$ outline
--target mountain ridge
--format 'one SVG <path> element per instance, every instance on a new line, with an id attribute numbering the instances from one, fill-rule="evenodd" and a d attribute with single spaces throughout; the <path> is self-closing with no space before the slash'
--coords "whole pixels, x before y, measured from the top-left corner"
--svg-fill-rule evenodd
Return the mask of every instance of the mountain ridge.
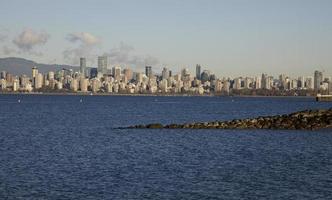
<path id="1" fill-rule="evenodd" d="M 0 71 L 5 71 L 14 75 L 18 75 L 19 76 L 24 74 L 26 75 L 30 75 L 32 67 L 36 66 L 37 67 L 39 72 L 44 73 L 46 73 L 50 71 L 55 71 L 60 70 L 64 68 L 69 69 L 75 69 L 73 70 L 80 68 L 77 66 L 65 65 L 64 63 L 63 65 L 57 64 L 48 64 L 38 63 L 34 61 L 23 58 L 17 57 L 7 57 L 3 58 L 0 58 Z"/>

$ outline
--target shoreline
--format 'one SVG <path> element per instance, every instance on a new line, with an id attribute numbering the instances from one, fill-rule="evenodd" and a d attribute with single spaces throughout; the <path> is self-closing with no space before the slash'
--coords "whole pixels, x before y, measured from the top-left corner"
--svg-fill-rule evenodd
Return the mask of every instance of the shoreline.
<path id="1" fill-rule="evenodd" d="M 28 95 L 35 96 L 86 96 L 141 96 L 162 97 L 226 97 L 231 98 L 235 97 L 236 98 L 240 97 L 251 98 L 313 98 L 317 98 L 314 96 L 272 96 L 252 95 L 216 95 L 212 94 L 208 95 L 185 94 L 138 94 L 118 93 L 43 93 L 39 92 L 23 93 L 16 93 L 8 92 L 10 93 L 2 92 L 1 91 L 0 95 L 23 95 L 30 96 Z"/>

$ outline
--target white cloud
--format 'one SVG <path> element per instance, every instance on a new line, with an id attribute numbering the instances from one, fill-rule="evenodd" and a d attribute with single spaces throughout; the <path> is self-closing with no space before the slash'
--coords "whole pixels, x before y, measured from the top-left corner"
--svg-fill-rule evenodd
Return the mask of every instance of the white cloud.
<path id="1" fill-rule="evenodd" d="M 44 32 L 39 32 L 39 33 L 31 29 L 26 29 L 18 35 L 13 41 L 13 42 L 20 50 L 24 52 L 36 54 L 41 54 L 39 53 L 33 52 L 34 47 L 37 46 L 45 45 L 49 38 L 50 37 L 48 33 Z"/>
<path id="2" fill-rule="evenodd" d="M 69 62 L 71 64 L 78 64 L 80 56 L 81 57 L 86 57 L 89 62 L 92 63 L 94 62 L 96 55 L 93 55 L 93 52 L 97 46 L 101 44 L 101 39 L 98 37 L 86 32 L 81 32 L 77 33 L 71 33 L 66 36 L 66 38 L 69 42 L 73 43 L 77 43 L 80 45 L 73 48 L 69 48 L 63 51 L 63 56 L 65 61 Z"/>
<path id="3" fill-rule="evenodd" d="M 81 42 L 82 45 L 91 46 L 93 46 L 99 44 L 101 41 L 101 39 L 95 36 L 90 33 L 84 32 L 80 32 L 78 33 L 72 33 L 67 35 L 67 40 L 71 42 Z"/>
<path id="4" fill-rule="evenodd" d="M 108 52 L 103 54 L 109 57 L 111 65 L 112 64 L 118 64 L 123 65 L 121 64 L 128 65 L 134 65 L 137 67 L 142 67 L 146 65 L 155 65 L 159 63 L 159 61 L 157 58 L 150 55 L 139 55 L 135 54 L 135 48 L 123 42 L 121 42 L 118 47 L 113 48 Z"/>

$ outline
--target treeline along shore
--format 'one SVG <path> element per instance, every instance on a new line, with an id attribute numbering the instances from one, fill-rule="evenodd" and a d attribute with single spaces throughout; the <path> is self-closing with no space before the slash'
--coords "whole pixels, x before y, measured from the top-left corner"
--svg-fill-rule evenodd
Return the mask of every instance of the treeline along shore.
<path id="1" fill-rule="evenodd" d="M 332 128 L 332 108 L 328 109 L 312 110 L 307 110 L 296 112 L 290 114 L 271 116 L 265 116 L 254 118 L 240 119 L 236 119 L 228 121 L 199 122 L 193 123 L 175 124 L 163 125 L 159 123 L 150 124 L 144 125 L 137 125 L 124 128 L 129 129 L 273 129 L 296 130 L 314 130 L 326 128 Z"/>

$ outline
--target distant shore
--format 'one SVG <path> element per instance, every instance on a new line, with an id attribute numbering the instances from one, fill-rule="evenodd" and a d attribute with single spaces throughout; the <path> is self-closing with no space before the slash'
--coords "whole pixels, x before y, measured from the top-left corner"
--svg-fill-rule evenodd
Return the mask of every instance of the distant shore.
<path id="1" fill-rule="evenodd" d="M 162 93 L 154 94 L 143 94 L 115 93 L 82 93 L 64 92 L 60 93 L 52 92 L 34 92 L 24 93 L 16 92 L 18 93 L 10 92 L 0 92 L 0 95 L 41 95 L 50 96 L 54 95 L 55 96 L 153 96 L 153 97 L 157 96 L 176 97 L 231 97 L 229 98 L 236 97 L 244 97 L 248 98 L 252 97 L 259 98 L 287 98 L 291 97 L 296 98 L 315 98 L 315 96 L 276 96 L 278 95 L 274 96 L 252 95 L 226 95 L 206 94 L 202 95 L 196 94 L 160 94 Z"/>

